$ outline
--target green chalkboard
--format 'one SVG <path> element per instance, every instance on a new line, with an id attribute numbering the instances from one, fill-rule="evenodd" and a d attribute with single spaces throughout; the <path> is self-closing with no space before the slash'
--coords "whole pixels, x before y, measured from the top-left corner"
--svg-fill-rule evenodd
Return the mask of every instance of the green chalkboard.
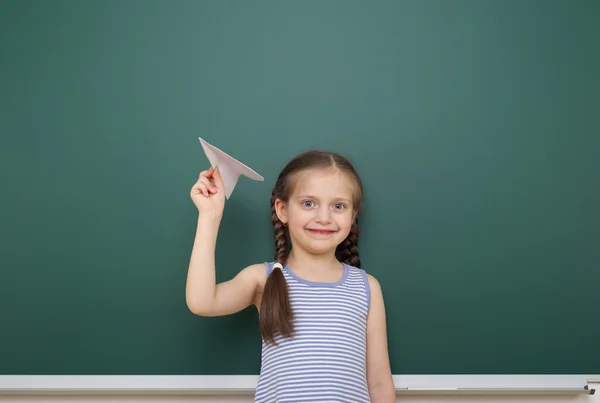
<path id="1" fill-rule="evenodd" d="M 246 265 L 273 259 L 269 196 L 279 170 L 294 154 L 312 147 L 330 149 L 350 157 L 362 176 L 366 193 L 359 245 L 364 268 L 382 283 L 387 308 L 390 354 L 394 374 L 523 373 L 599 373 L 600 242 L 600 134 L 598 25 L 600 6 L 598 1 L 488 0 L 265 2 L 66 0 L 42 1 L 4 0 L 0 6 L 0 166 L 2 173 L 0 240 L 0 374 L 258 374 L 260 362 L 260 341 L 256 312 L 251 308 L 226 318 L 201 318 L 190 313 L 185 304 L 185 281 L 198 214 L 188 194 L 200 171 L 208 167 L 198 136 L 231 154 L 265 177 L 264 183 L 241 179 L 226 207 L 217 245 L 218 281 L 229 279 Z"/>

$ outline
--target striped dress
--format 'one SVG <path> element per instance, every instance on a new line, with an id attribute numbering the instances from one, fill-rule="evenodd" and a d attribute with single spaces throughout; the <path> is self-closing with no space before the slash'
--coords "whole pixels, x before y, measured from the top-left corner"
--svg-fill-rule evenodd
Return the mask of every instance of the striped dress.
<path id="1" fill-rule="evenodd" d="M 311 282 L 297 276 L 285 265 L 283 271 L 289 291 L 291 305 L 295 316 L 294 321 L 295 335 L 291 338 L 276 337 L 277 345 L 262 342 L 261 371 L 254 399 L 255 403 L 316 402 L 341 402 L 364 403 L 370 402 L 366 376 L 366 324 L 370 301 L 370 292 L 365 271 L 344 263 L 344 271 L 341 279 L 336 282 Z M 271 272 L 273 263 L 267 263 L 267 277 Z"/>

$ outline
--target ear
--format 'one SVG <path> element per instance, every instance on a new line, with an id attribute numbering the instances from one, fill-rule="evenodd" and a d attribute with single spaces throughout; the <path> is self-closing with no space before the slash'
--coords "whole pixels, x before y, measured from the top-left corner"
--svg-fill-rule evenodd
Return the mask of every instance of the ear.
<path id="1" fill-rule="evenodd" d="M 280 198 L 276 199 L 274 204 L 275 210 L 276 213 L 279 219 L 283 224 L 287 224 L 288 220 L 287 207 L 285 201 L 284 203 Z"/>
<path id="2" fill-rule="evenodd" d="M 352 218 L 352 223 L 354 224 L 356 223 L 356 219 L 358 214 L 358 210 L 354 210 Z"/>

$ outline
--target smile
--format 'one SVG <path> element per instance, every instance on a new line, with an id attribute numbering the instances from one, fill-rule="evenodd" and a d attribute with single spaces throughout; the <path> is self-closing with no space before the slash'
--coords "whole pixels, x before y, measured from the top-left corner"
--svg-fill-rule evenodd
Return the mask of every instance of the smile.
<path id="1" fill-rule="evenodd" d="M 310 233 L 318 235 L 330 235 L 336 232 L 337 231 L 329 230 L 323 230 L 307 229 Z"/>

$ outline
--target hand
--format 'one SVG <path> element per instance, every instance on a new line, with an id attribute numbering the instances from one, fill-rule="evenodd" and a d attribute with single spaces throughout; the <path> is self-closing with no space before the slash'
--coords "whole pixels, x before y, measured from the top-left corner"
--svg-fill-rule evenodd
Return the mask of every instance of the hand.
<path id="1" fill-rule="evenodd" d="M 191 189 L 190 196 L 201 214 L 205 212 L 217 213 L 218 215 L 222 214 L 224 208 L 225 198 L 224 186 L 218 167 L 215 169 L 211 168 L 201 172 L 198 180 Z"/>

